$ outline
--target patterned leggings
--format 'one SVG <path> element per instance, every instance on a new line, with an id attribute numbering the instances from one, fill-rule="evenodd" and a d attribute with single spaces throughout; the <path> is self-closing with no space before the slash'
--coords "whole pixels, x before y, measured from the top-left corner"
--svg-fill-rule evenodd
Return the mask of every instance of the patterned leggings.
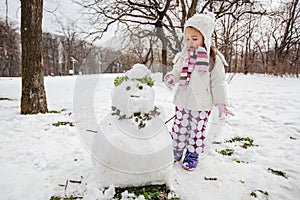
<path id="1" fill-rule="evenodd" d="M 173 148 L 176 150 L 182 150 L 187 147 L 188 151 L 194 153 L 199 153 L 197 154 L 203 153 L 204 149 L 204 142 L 206 135 L 205 131 L 209 115 L 210 115 L 211 111 L 196 111 L 185 109 L 181 109 L 176 106 L 175 110 L 176 108 L 174 123 L 172 129 L 171 135 L 173 140 Z"/>

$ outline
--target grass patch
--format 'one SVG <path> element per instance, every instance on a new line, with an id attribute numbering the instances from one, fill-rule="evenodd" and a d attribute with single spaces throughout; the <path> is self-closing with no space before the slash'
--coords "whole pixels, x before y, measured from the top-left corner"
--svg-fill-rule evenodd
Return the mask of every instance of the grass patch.
<path id="1" fill-rule="evenodd" d="M 63 125 L 64 126 L 65 125 L 74 126 L 74 123 L 72 122 L 67 122 L 61 121 L 63 122 L 59 121 L 57 123 L 53 123 L 52 125 L 57 127 Z"/>
<path id="2" fill-rule="evenodd" d="M 49 113 L 53 113 L 58 114 L 56 113 L 61 113 L 61 111 L 54 110 L 50 110 L 50 111 L 47 112 Z"/>
<path id="3" fill-rule="evenodd" d="M 62 112 L 66 111 L 66 109 L 61 109 L 60 111 L 54 110 L 47 111 L 49 112 L 47 113 L 53 113 L 58 114 Z"/>
<path id="4" fill-rule="evenodd" d="M 77 197 L 72 195 L 68 197 L 51 196 L 50 199 L 51 200 L 72 200 L 83 199 L 83 197 Z"/>
<path id="5" fill-rule="evenodd" d="M 225 149 L 218 151 L 216 148 L 216 152 L 223 155 L 224 156 L 231 156 L 234 152 L 234 150 L 232 149 Z"/>
<path id="6" fill-rule="evenodd" d="M 288 177 L 285 172 L 279 171 L 280 170 L 275 170 L 271 168 L 268 168 L 268 172 L 269 171 L 273 174 L 279 176 L 281 176 L 287 179 Z"/>
<path id="7" fill-rule="evenodd" d="M 180 200 L 180 198 L 176 196 L 175 192 L 170 190 L 166 185 L 147 185 L 149 186 L 133 187 L 119 188 L 115 188 L 116 195 L 115 193 L 114 199 L 116 199 L 120 200 L 122 197 L 122 193 L 127 190 L 129 194 L 133 194 L 137 196 L 143 195 L 146 200 L 159 200 L 163 198 L 161 197 L 167 197 L 169 193 L 172 193 L 173 197 L 171 200 Z"/>
<path id="8" fill-rule="evenodd" d="M 0 97 L 0 101 L 12 101 L 12 99 L 8 98 L 6 98 Z"/>
<path id="9" fill-rule="evenodd" d="M 258 189 L 259 190 L 255 190 L 250 193 L 250 195 L 254 197 L 255 198 L 257 198 L 259 195 L 259 193 L 263 194 L 264 196 L 268 196 L 268 192 L 267 191 L 263 191 Z"/>
<path id="10" fill-rule="evenodd" d="M 255 145 L 253 144 L 254 140 L 248 137 L 242 138 L 244 137 L 235 137 L 233 138 L 224 142 L 229 143 L 241 142 L 243 144 L 239 146 L 243 147 L 241 148 L 247 149 L 248 147 L 257 146 L 259 145 Z"/>
<path id="11" fill-rule="evenodd" d="M 215 177 L 204 177 L 204 180 L 216 181 L 218 179 Z"/>
<path id="12" fill-rule="evenodd" d="M 244 161 L 238 160 L 234 160 L 238 163 L 244 163 L 248 164 L 249 163 Z"/>
<path id="13" fill-rule="evenodd" d="M 220 144 L 222 143 L 218 141 L 214 141 L 213 144 Z"/>

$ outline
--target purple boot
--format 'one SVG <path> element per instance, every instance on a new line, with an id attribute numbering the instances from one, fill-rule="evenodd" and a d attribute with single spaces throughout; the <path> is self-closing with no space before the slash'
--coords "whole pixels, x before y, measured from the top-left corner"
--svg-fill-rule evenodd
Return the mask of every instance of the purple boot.
<path id="1" fill-rule="evenodd" d="M 186 155 L 185 153 L 185 157 L 183 161 L 182 167 L 185 169 L 190 171 L 194 170 L 197 166 L 198 162 L 198 154 L 196 153 L 192 153 L 187 150 Z"/>
<path id="2" fill-rule="evenodd" d="M 183 154 L 183 150 L 175 150 L 174 148 L 173 152 L 174 156 L 174 163 L 180 161 L 181 159 Z"/>

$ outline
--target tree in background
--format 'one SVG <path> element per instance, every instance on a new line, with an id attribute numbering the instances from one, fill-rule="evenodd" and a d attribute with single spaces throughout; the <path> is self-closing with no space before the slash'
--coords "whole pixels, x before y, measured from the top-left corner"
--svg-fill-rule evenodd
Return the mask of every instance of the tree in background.
<path id="1" fill-rule="evenodd" d="M 12 77 L 15 76 L 20 76 L 21 72 L 20 71 L 20 51 L 19 47 L 20 41 L 20 35 L 16 32 L 17 28 L 15 28 L 13 24 L 8 23 L 8 20 L 5 24 L 4 20 L 0 19 L 0 76 L 8 76 Z"/>
<path id="2" fill-rule="evenodd" d="M 106 31 L 113 25 L 119 24 L 122 29 L 121 32 L 126 31 L 140 39 L 147 37 L 151 38 L 154 36 L 158 38 L 160 42 L 161 58 L 161 63 L 163 66 L 163 73 L 167 73 L 167 67 L 168 48 L 174 53 L 178 52 L 181 48 L 181 38 L 179 32 L 182 32 L 182 27 L 186 19 L 194 14 L 200 0 L 183 1 L 185 0 L 178 1 L 170 0 L 163 1 L 159 0 L 153 0 L 135 1 L 129 0 L 107 1 L 84 1 L 79 0 L 76 2 L 86 8 L 91 15 L 91 24 L 97 29 L 89 34 L 97 35 L 97 38 L 101 38 Z M 145 57 L 150 56 L 151 50 L 145 53 Z"/>
<path id="3" fill-rule="evenodd" d="M 42 34 L 43 0 L 21 0 L 21 33 L 22 55 L 22 86 L 21 109 L 21 114 L 29 114 L 44 113 L 48 112 L 47 106 L 46 95 L 44 87 L 44 76 L 43 53 Z"/>
<path id="4" fill-rule="evenodd" d="M 105 32 L 115 24 L 124 29 L 122 30 L 117 30 L 120 35 L 124 34 L 124 30 L 139 39 L 150 38 L 152 42 L 154 36 L 159 39 L 161 52 L 160 56 L 161 60 L 163 75 L 167 72 L 169 53 L 170 52 L 174 55 L 181 50 L 182 46 L 184 25 L 187 19 L 197 13 L 202 13 L 206 11 L 211 11 L 215 13 L 217 19 L 227 18 L 231 18 L 229 26 L 233 25 L 232 21 L 237 22 L 244 16 L 249 16 L 260 15 L 266 13 L 261 8 L 260 3 L 252 0 L 246 1 L 194 0 L 168 0 L 164 1 L 160 0 L 141 0 L 137 1 L 127 0 L 101 1 L 95 0 L 92 1 L 80 0 L 75 1 L 84 7 L 90 15 L 91 25 L 95 27 L 95 31 L 92 31 L 88 34 L 96 34 L 98 38 L 101 38 Z M 221 51 L 225 53 L 225 57 L 229 58 L 231 55 L 227 52 L 233 52 L 232 45 L 232 38 L 217 37 L 215 33 L 215 45 L 219 47 L 218 42 L 223 41 L 224 46 L 220 46 Z M 244 55 L 244 60 L 248 60 L 250 43 L 248 40 Z M 154 56 L 150 56 L 153 51 L 146 51 L 143 56 L 150 59 L 154 59 Z M 251 36 L 251 24 L 248 23 L 248 37 Z M 228 30 L 224 25 L 225 36 L 230 36 L 225 32 Z M 248 62 L 244 61 L 246 64 L 245 68 L 248 68 Z M 128 33 L 125 37 L 131 37 Z M 149 45 L 150 49 L 155 45 Z"/>
<path id="5" fill-rule="evenodd" d="M 57 21 L 59 24 L 61 29 L 60 34 L 60 42 L 61 40 L 63 50 L 64 58 L 63 63 L 64 61 L 64 69 L 62 70 L 63 74 L 68 74 L 68 71 L 73 69 L 73 67 L 72 58 L 76 59 L 76 66 L 73 73 L 76 74 L 81 70 L 79 69 L 84 63 L 89 54 L 93 51 L 95 47 L 89 42 L 81 38 L 80 33 L 77 29 L 76 31 L 76 26 L 75 22 L 69 22 L 69 24 L 65 24 L 57 19 Z"/>
<path id="6" fill-rule="evenodd" d="M 62 18 L 57 17 L 57 21 L 62 26 L 59 35 L 51 33 L 44 33 L 43 41 L 44 65 L 45 75 L 68 75 L 73 66 L 70 58 L 75 58 L 76 62 L 74 66 L 76 72 L 90 73 L 113 72 L 122 72 L 135 63 L 143 63 L 149 66 L 153 72 L 169 71 L 172 66 L 172 60 L 175 54 L 181 50 L 183 35 L 183 26 L 186 20 L 194 14 L 209 10 L 215 13 L 217 23 L 213 36 L 214 44 L 224 55 L 230 65 L 225 71 L 236 73 L 265 73 L 278 75 L 293 74 L 299 75 L 300 59 L 300 5 L 299 0 L 276 1 L 273 5 L 271 1 L 252 0 L 242 1 L 198 0 L 176 0 L 172 1 L 150 0 L 139 0 L 135 1 L 119 0 L 104 1 L 88 0 L 75 0 L 86 8 L 84 16 L 90 16 L 92 21 L 88 34 L 100 39 L 108 29 L 114 30 L 116 35 L 106 42 L 101 41 L 101 47 L 90 43 L 83 39 L 83 35 L 76 21 L 70 21 L 63 23 Z M 6 17 L 6 22 L 0 22 L 0 76 L 20 76 L 19 56 L 19 35 L 10 21 Z"/>
<path id="7" fill-rule="evenodd" d="M 297 74 L 298 77 L 299 71 L 299 66 L 300 62 L 299 58 L 300 52 L 300 4 L 299 0 L 290 0 L 292 1 L 287 1 L 281 4 L 280 10 L 274 18 L 277 20 L 276 27 L 273 32 L 272 35 L 275 42 L 273 63 L 273 67 L 277 69 L 274 73 L 281 74 L 292 72 Z"/>
<path id="8" fill-rule="evenodd" d="M 56 75 L 60 73 L 59 58 L 59 41 L 60 43 L 59 36 L 49 33 L 43 33 L 43 55 L 44 69 L 44 74 L 45 76 L 50 75 Z"/>

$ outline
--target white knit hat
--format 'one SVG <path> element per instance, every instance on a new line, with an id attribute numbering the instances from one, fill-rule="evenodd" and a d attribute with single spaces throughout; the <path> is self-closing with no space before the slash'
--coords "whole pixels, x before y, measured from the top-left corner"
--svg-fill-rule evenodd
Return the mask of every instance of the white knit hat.
<path id="1" fill-rule="evenodd" d="M 208 52 L 210 51 L 211 43 L 211 37 L 214 30 L 215 22 L 215 18 L 213 13 L 211 12 L 206 13 L 208 14 L 197 14 L 187 20 L 184 26 L 184 31 L 185 31 L 187 27 L 192 27 L 200 31 L 204 38 L 204 43 L 206 48 Z"/>

